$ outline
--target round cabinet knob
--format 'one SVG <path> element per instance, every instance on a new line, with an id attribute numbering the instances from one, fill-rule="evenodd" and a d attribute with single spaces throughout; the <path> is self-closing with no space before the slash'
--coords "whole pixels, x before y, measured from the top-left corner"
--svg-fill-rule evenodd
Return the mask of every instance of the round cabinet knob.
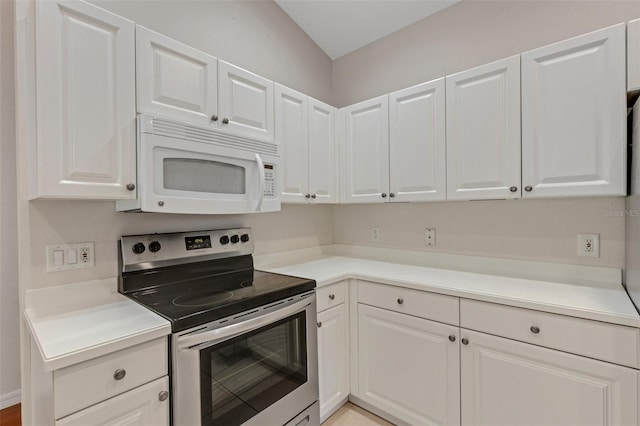
<path id="1" fill-rule="evenodd" d="M 163 207 L 165 203 L 163 202 L 165 201 L 159 201 L 158 204 L 158 206 Z"/>
<path id="2" fill-rule="evenodd" d="M 240 238 L 240 240 L 244 243 L 248 242 L 250 239 L 249 235 L 247 234 L 242 234 Z"/>
<path id="3" fill-rule="evenodd" d="M 230 240 L 228 236 L 225 235 L 221 237 L 220 238 L 219 240 L 220 244 L 224 245 L 228 244 Z"/>
<path id="4" fill-rule="evenodd" d="M 131 191 L 135 190 L 136 186 L 134 185 L 136 184 L 130 183 L 126 185 L 126 189 L 130 191 Z"/>
<path id="5" fill-rule="evenodd" d="M 316 197 L 316 194 L 312 194 L 311 197 L 313 199 L 317 198 Z"/>
<path id="6" fill-rule="evenodd" d="M 394 198 L 395 197 L 395 193 L 390 193 L 389 196 L 390 198 Z"/>
<path id="7" fill-rule="evenodd" d="M 404 302 L 403 298 L 398 298 L 397 301 L 398 304 L 402 305 Z"/>
<path id="8" fill-rule="evenodd" d="M 237 235 L 232 235 L 230 239 L 231 243 L 235 244 L 239 242 L 240 241 L 240 237 Z"/>
<path id="9" fill-rule="evenodd" d="M 126 370 L 122 369 L 118 369 L 114 372 L 113 377 L 116 380 L 121 380 L 125 377 L 126 373 Z"/>
<path id="10" fill-rule="evenodd" d="M 229 123 L 229 119 L 227 118 L 223 118 L 222 122 L 223 124 L 227 124 Z"/>
<path id="11" fill-rule="evenodd" d="M 525 186 L 525 191 L 530 192 L 531 192 L 533 188 L 530 186 Z"/>
<path id="12" fill-rule="evenodd" d="M 135 254 L 140 254 L 144 252 L 145 250 L 146 249 L 144 244 L 140 242 L 133 245 L 132 250 Z"/>
<path id="13" fill-rule="evenodd" d="M 214 114 L 214 115 L 211 116 L 211 121 L 215 121 L 214 122 L 218 120 L 218 116 Z"/>
<path id="14" fill-rule="evenodd" d="M 330 294 L 329 297 L 330 300 L 334 300 L 335 299 L 335 295 L 334 294 Z"/>
<path id="15" fill-rule="evenodd" d="M 453 335 L 449 335 L 449 337 L 448 337 L 451 342 L 455 342 L 456 338 L 456 336 L 452 334 Z"/>
<path id="16" fill-rule="evenodd" d="M 307 199 L 311 197 L 311 195 L 309 194 L 305 194 L 305 198 L 307 198 Z"/>
<path id="17" fill-rule="evenodd" d="M 317 326 L 319 329 L 322 325 L 322 322 L 320 321 L 317 322 Z"/>
<path id="18" fill-rule="evenodd" d="M 467 345 L 468 345 L 469 341 L 467 338 L 462 338 L 461 340 L 462 344 Z"/>
<path id="19" fill-rule="evenodd" d="M 158 241 L 154 241 L 149 244 L 149 250 L 154 253 L 159 251 L 161 249 L 161 245 Z"/>
<path id="20" fill-rule="evenodd" d="M 533 334 L 537 334 L 540 333 L 540 328 L 536 326 L 532 326 L 531 325 L 530 330 Z"/>
<path id="21" fill-rule="evenodd" d="M 511 186 L 510 188 L 510 192 L 516 192 L 518 188 L 516 187 L 518 186 Z"/>
<path id="22" fill-rule="evenodd" d="M 169 396 L 169 392 L 167 391 L 161 391 L 158 395 L 158 397 L 159 401 L 163 401 L 167 400 Z"/>
<path id="23" fill-rule="evenodd" d="M 382 198 L 386 198 L 387 196 L 387 194 L 386 193 L 382 193 L 381 196 Z"/>

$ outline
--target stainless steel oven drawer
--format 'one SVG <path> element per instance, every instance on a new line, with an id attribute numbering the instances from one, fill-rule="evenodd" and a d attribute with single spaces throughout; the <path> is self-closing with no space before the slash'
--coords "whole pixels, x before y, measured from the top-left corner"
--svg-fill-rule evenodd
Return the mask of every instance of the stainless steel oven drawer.
<path id="1" fill-rule="evenodd" d="M 310 406 L 287 423 L 283 426 L 320 426 L 320 421 L 319 404 L 320 403 L 316 402 Z"/>

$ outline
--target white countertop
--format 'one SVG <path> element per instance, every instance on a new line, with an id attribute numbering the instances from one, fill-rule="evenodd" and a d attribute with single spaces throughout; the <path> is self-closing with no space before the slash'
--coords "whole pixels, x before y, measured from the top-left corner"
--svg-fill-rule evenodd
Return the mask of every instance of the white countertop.
<path id="1" fill-rule="evenodd" d="M 50 371 L 62 368 L 157 338 L 171 334 L 171 325 L 167 320 L 117 292 L 116 278 L 26 291 L 25 320 L 43 359 L 45 371 Z"/>
<path id="2" fill-rule="evenodd" d="M 264 268 L 274 272 L 315 279 L 319 287 L 350 278 L 367 280 L 460 297 L 520 307 L 640 328 L 640 316 L 622 286 L 608 285 L 599 286 L 558 283 L 425 267 L 354 258 L 333 256 L 282 267 Z"/>

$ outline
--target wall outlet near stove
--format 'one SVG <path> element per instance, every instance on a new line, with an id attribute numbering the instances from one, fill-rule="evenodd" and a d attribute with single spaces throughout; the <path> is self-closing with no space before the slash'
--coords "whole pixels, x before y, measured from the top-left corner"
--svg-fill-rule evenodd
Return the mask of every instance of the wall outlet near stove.
<path id="1" fill-rule="evenodd" d="M 435 246 L 436 244 L 436 229 L 434 228 L 425 228 L 425 245 L 428 246 Z"/>
<path id="2" fill-rule="evenodd" d="M 49 245 L 46 246 L 46 260 L 47 272 L 54 272 L 95 267 L 94 242 L 86 242 L 84 243 Z"/>
<path id="3" fill-rule="evenodd" d="M 600 252 L 599 247 L 599 234 L 578 234 L 578 255 L 582 257 L 599 257 Z"/>

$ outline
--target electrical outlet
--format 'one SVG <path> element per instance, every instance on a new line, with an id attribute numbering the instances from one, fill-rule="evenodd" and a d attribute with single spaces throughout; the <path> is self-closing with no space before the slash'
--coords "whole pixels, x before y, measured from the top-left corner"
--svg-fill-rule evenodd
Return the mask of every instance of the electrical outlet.
<path id="1" fill-rule="evenodd" d="M 436 244 L 436 229 L 434 228 L 425 228 L 425 242 L 426 246 L 435 246 Z"/>
<path id="2" fill-rule="evenodd" d="M 95 266 L 94 249 L 94 242 L 86 242 L 82 243 L 51 245 L 46 246 L 47 272 L 53 272 L 94 267 Z"/>
<path id="3" fill-rule="evenodd" d="M 582 257 L 599 257 L 600 252 L 599 247 L 599 234 L 578 234 L 578 255 Z"/>
<path id="4" fill-rule="evenodd" d="M 373 228 L 371 228 L 371 240 L 375 242 L 379 241 L 380 239 L 380 232 L 379 228 L 375 227 Z"/>

